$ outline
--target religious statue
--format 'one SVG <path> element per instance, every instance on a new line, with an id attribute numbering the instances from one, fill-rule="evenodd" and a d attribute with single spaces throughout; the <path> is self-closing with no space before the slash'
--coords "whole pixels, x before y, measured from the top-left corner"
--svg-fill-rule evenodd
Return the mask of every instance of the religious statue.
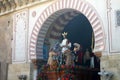
<path id="1" fill-rule="evenodd" d="M 71 48 L 71 44 L 67 38 L 66 37 L 68 33 L 67 32 L 63 32 L 65 33 L 62 33 L 63 39 L 61 44 L 59 45 L 62 47 L 62 51 L 61 51 L 63 54 L 68 50 Z"/>
<path id="2" fill-rule="evenodd" d="M 73 64 L 72 60 L 72 56 L 70 48 L 71 48 L 71 42 L 66 38 L 67 34 L 67 32 L 63 32 L 65 33 L 62 33 L 63 39 L 60 45 L 62 49 L 61 51 L 62 53 L 62 64 L 68 65 L 72 65 Z"/>
<path id="3" fill-rule="evenodd" d="M 49 56 L 47 64 L 50 66 L 50 69 L 53 69 L 53 67 L 57 67 L 58 63 L 57 56 L 57 54 L 54 48 L 52 48 L 49 53 Z"/>

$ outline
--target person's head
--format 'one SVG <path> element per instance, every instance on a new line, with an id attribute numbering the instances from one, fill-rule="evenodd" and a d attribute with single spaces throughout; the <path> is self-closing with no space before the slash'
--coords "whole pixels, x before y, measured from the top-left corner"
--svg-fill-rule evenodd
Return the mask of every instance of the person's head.
<path id="1" fill-rule="evenodd" d="M 79 51 L 80 49 L 80 45 L 81 44 L 77 43 L 72 44 L 74 45 L 74 51 Z"/>

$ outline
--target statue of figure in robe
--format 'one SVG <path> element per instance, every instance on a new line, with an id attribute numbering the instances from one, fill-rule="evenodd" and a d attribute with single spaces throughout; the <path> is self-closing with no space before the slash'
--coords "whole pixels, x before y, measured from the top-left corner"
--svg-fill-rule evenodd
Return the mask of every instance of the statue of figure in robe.
<path id="1" fill-rule="evenodd" d="M 62 33 L 63 39 L 60 45 L 62 49 L 61 51 L 62 53 L 62 63 L 60 64 L 71 65 L 72 63 L 72 57 L 70 47 L 71 49 L 71 42 L 66 38 L 67 34 L 67 32 L 63 32 L 65 33 Z"/>

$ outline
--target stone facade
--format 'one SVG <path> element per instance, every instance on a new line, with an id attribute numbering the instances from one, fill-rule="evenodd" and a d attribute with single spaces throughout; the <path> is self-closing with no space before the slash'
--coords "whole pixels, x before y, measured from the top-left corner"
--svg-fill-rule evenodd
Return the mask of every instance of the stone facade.
<path id="1" fill-rule="evenodd" d="M 85 15 L 89 19 L 93 29 L 96 34 L 96 35 L 102 32 L 102 34 L 96 37 L 97 48 L 100 48 L 101 51 L 95 52 L 102 54 L 101 61 L 101 69 L 104 69 L 103 68 L 107 71 L 108 71 L 112 72 L 114 76 L 113 76 L 112 80 L 119 80 L 120 78 L 119 73 L 120 75 L 120 64 L 119 60 L 120 54 L 120 44 L 119 46 L 120 37 L 119 39 L 120 33 L 120 27 L 116 25 L 116 23 L 115 12 L 119 10 L 120 6 L 119 5 L 120 1 L 116 0 L 100 0 L 94 1 L 96 0 L 90 0 L 92 1 L 87 0 L 80 2 L 78 2 L 83 0 L 71 0 L 71 2 L 67 3 L 66 0 L 59 0 L 61 1 L 55 0 L 0 0 L 0 80 L 18 80 L 18 75 L 22 74 L 26 74 L 28 78 L 26 79 L 33 79 L 31 78 L 30 78 L 33 68 L 30 62 L 30 54 L 33 55 L 33 58 L 36 58 L 36 45 L 37 45 L 38 49 L 38 53 L 41 57 L 42 53 L 42 48 L 44 40 L 45 35 L 47 32 L 47 30 L 52 23 L 56 20 L 54 19 L 58 19 L 58 21 L 62 23 L 62 22 L 61 18 L 57 18 L 63 13 L 67 12 L 66 10 L 56 13 L 58 11 L 65 8 L 69 8 L 77 10 L 79 13 L 79 11 Z M 18 28 L 17 30 L 22 34 L 17 36 L 21 36 L 24 35 L 22 33 L 25 33 L 24 43 L 26 48 L 24 49 L 23 46 L 20 46 L 24 50 L 23 52 L 19 49 L 18 51 L 19 46 L 17 46 L 17 49 L 16 49 L 15 40 L 14 36 L 16 36 L 16 34 L 14 34 L 16 27 Z M 73 11 L 71 11 L 69 16 L 66 17 L 67 14 L 64 14 L 64 19 L 71 18 L 70 16 L 74 15 L 77 12 Z M 22 39 L 20 38 L 16 44 L 20 44 L 21 45 L 20 42 Z M 19 28 L 23 30 L 20 32 L 18 27 L 22 24 L 21 28 Z M 60 28 L 58 24 L 57 26 L 54 26 L 54 28 Z M 39 41 L 39 43 L 35 43 L 37 42 L 37 37 Z M 40 35 L 39 39 L 38 37 L 38 32 Z M 16 50 L 17 50 L 15 54 L 13 50 Z M 19 19 L 16 17 L 20 16 L 20 18 Z M 18 24 L 16 20 L 16 18 L 18 20 Z M 105 79 L 101 77 L 101 80 Z M 50 18 L 48 20 L 48 17 L 52 17 Z M 62 27 L 64 28 L 66 24 Z M 50 15 L 54 14 L 54 16 Z M 39 30 L 41 30 L 40 34 Z M 21 16 L 22 11 L 23 13 Z M 38 44 L 40 44 L 40 47 L 39 46 Z M 24 12 L 24 10 L 25 11 L 25 15 Z M 46 25 L 43 24 L 46 23 Z M 104 41 L 103 42 L 103 43 L 100 42 Z M 29 51 L 30 49 L 31 53 Z M 101 55 L 97 54 L 100 56 L 101 56 Z M 18 16 L 16 15 L 19 14 Z"/>
<path id="2" fill-rule="evenodd" d="M 119 76 L 120 72 L 120 57 L 119 59 L 120 55 L 120 54 L 113 54 L 115 55 L 110 55 L 102 56 L 101 59 L 101 70 L 104 68 L 105 71 L 112 72 L 113 74 L 112 80 L 119 80 L 120 78 Z M 102 78 L 101 76 L 102 80 L 105 80 Z"/>
<path id="3" fill-rule="evenodd" d="M 6 80 L 19 80 L 19 78 L 17 78 L 21 75 L 27 75 L 27 80 L 30 80 L 30 64 L 28 63 L 23 63 L 19 64 L 10 64 L 8 68 L 8 79 Z"/>
<path id="4" fill-rule="evenodd" d="M 7 76 L 8 72 L 7 74 L 8 70 L 8 63 L 2 62 L 0 62 L 0 80 L 7 80 Z"/>
<path id="5" fill-rule="evenodd" d="M 12 47 L 11 44 L 13 38 L 12 35 L 12 28 L 13 30 L 12 23 L 12 16 L 10 15 L 4 15 L 6 16 L 1 16 L 0 19 L 0 38 L 1 36 L 0 41 L 0 61 L 3 62 L 7 62 L 7 63 L 11 62 L 12 51 L 11 50 Z"/>
<path id="6" fill-rule="evenodd" d="M 1 1 L 0 2 L 0 13 L 4 14 L 5 12 L 5 14 L 11 12 L 12 12 L 17 9 L 22 8 L 20 7 L 30 6 L 34 4 L 36 4 L 47 1 L 52 1 L 50 0 L 3 0 Z"/>
<path id="7" fill-rule="evenodd" d="M 4 15 L 6 16 L 1 16 L 0 21 L 0 80 L 7 80 L 7 74 L 8 68 L 8 64 L 12 62 L 12 58 L 11 60 L 12 56 L 11 58 L 12 54 L 12 44 L 11 46 L 12 38 L 12 27 L 13 29 L 12 24 L 12 19 L 11 15 Z"/>

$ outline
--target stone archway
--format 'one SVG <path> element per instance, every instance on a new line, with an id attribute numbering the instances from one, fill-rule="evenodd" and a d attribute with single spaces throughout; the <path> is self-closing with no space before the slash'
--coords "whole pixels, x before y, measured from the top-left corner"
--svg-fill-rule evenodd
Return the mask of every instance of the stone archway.
<path id="1" fill-rule="evenodd" d="M 43 11 L 43 12 L 38 18 L 34 26 L 31 36 L 30 41 L 30 45 L 29 50 L 31 51 L 29 51 L 31 59 L 36 59 L 36 46 L 37 42 L 38 34 L 41 34 L 39 35 L 40 39 L 40 52 L 41 54 L 39 54 L 41 57 L 43 45 L 43 44 L 45 36 L 49 27 L 50 26 L 46 26 L 42 27 L 45 22 L 47 23 L 47 19 L 48 20 L 48 25 L 52 23 L 53 22 L 55 18 L 53 18 L 53 17 L 57 17 L 55 16 L 50 16 L 53 14 L 61 10 L 66 9 L 66 10 L 69 9 L 73 9 L 81 13 L 86 16 L 90 23 L 93 29 L 95 40 L 94 52 L 103 51 L 105 46 L 104 37 L 104 31 L 102 22 L 99 17 L 99 16 L 94 8 L 88 3 L 84 1 L 80 0 L 60 0 L 51 5 Z M 52 18 L 50 18 L 48 19 L 48 17 L 52 17 Z M 61 14 L 56 15 L 58 16 Z"/>

